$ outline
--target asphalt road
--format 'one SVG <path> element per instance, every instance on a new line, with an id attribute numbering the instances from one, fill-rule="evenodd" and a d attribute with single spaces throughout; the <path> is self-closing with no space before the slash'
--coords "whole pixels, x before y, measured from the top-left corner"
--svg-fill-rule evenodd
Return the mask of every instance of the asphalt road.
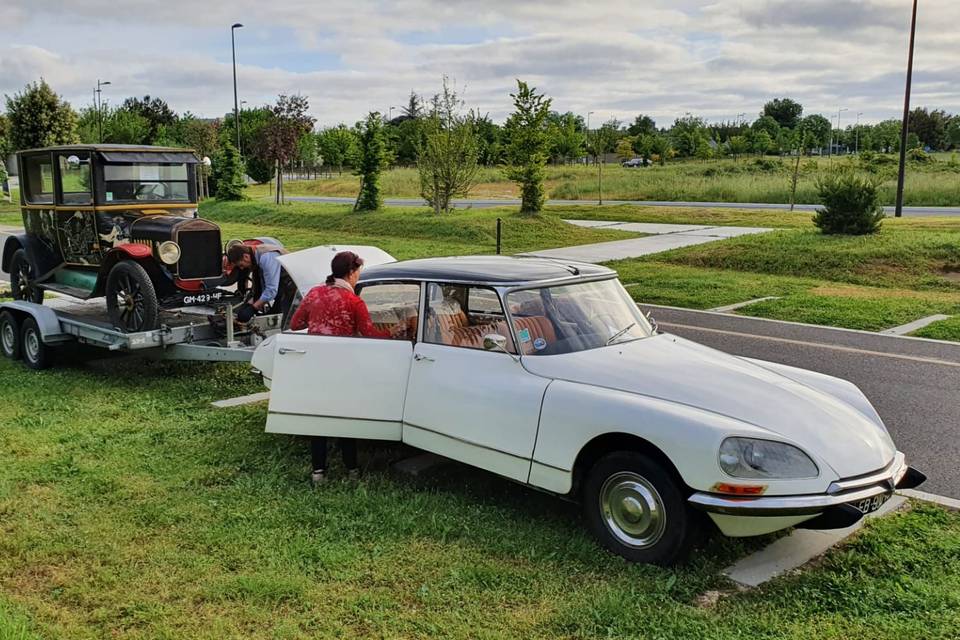
<path id="1" fill-rule="evenodd" d="M 849 380 L 858 385 L 876 407 L 899 449 L 905 453 L 909 463 L 929 475 L 921 490 L 960 499 L 960 366 L 960 344 L 880 335 L 876 334 L 664 307 L 641 305 L 654 316 L 663 330 L 730 353 L 817 371 Z"/>
<path id="2" fill-rule="evenodd" d="M 765 210 L 789 210 L 789 204 L 767 203 L 692 202 L 670 201 L 604 200 L 603 206 L 624 205 L 697 208 L 767 209 Z M 454 199 L 454 206 L 458 208 L 485 208 L 516 205 L 520 204 L 520 199 Z M 960 207 L 920 207 L 904 207 L 903 212 L 905 216 L 960 216 Z M 356 199 L 351 197 L 291 196 L 286 198 L 290 201 L 353 204 Z M 423 199 L 410 198 L 386 198 L 384 202 L 389 206 L 427 206 Z M 600 203 L 596 200 L 561 200 L 551 199 L 546 202 L 552 205 L 573 205 L 596 206 Z M 796 212 L 807 212 L 816 210 L 821 205 L 809 204 L 799 204 L 794 206 Z M 894 207 L 885 207 L 886 214 L 893 216 Z"/>

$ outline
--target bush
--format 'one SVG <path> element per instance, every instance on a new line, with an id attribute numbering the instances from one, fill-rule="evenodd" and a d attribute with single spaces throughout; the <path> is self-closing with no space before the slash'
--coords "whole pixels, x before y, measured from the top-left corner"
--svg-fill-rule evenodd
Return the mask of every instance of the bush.
<path id="1" fill-rule="evenodd" d="M 824 234 L 839 234 L 862 235 L 878 232 L 884 217 L 883 207 L 880 203 L 879 182 L 873 179 L 862 178 L 853 172 L 846 170 L 822 178 L 817 181 L 817 190 L 824 208 L 818 209 L 812 221 Z"/>
<path id="2" fill-rule="evenodd" d="M 912 162 L 918 164 L 932 164 L 936 162 L 935 158 L 920 148 L 912 148 L 907 151 L 907 159 Z"/>
<path id="3" fill-rule="evenodd" d="M 230 142 L 225 142 L 213 165 L 213 179 L 215 187 L 215 197 L 219 200 L 229 200 L 233 201 L 246 199 L 244 193 L 245 186 L 243 178 L 243 163 L 236 149 Z"/>

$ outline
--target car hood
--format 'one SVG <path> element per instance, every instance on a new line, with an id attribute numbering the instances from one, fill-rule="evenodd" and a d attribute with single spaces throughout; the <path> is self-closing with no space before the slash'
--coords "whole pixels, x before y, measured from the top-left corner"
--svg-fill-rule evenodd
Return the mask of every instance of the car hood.
<path id="1" fill-rule="evenodd" d="M 728 417 L 768 431 L 774 440 L 778 436 L 801 447 L 816 460 L 828 464 L 839 477 L 855 476 L 880 469 L 893 459 L 895 448 L 886 430 L 879 424 L 837 397 L 745 360 L 669 334 L 662 334 L 648 338 L 572 354 L 523 357 L 523 366 L 533 374 L 639 394 L 685 405 Z"/>
<path id="2" fill-rule="evenodd" d="M 363 258 L 365 267 L 397 261 L 391 255 L 376 247 L 359 245 L 323 245 L 286 254 L 279 257 L 279 261 L 295 283 L 300 293 L 305 295 L 310 289 L 324 282 L 330 271 L 331 260 L 338 253 L 344 251 L 351 251 Z"/>

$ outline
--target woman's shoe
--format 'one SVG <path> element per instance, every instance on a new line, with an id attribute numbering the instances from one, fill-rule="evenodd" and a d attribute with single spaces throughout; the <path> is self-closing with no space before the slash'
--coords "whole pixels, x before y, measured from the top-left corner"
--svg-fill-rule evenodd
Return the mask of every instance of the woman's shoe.
<path id="1" fill-rule="evenodd" d="M 316 487 L 326 482 L 326 478 L 324 470 L 314 470 L 311 474 L 311 482 L 314 487 Z"/>

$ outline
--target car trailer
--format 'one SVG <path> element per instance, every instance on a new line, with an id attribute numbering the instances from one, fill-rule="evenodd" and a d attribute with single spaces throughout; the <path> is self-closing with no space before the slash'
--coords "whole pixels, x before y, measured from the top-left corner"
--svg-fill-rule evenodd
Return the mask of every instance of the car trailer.
<path id="1" fill-rule="evenodd" d="M 222 362 L 249 362 L 257 345 L 268 336 L 281 330 L 281 314 L 257 316 L 237 330 L 232 322 L 235 299 L 213 307 L 189 307 L 161 312 L 160 327 L 153 330 L 127 333 L 117 330 L 110 322 L 103 301 L 87 302 L 56 298 L 47 305 L 19 300 L 0 302 L 0 348 L 7 358 L 20 359 L 31 369 L 44 369 L 52 365 L 57 348 L 76 343 L 104 349 L 112 353 L 129 353 L 157 359 Z"/>

